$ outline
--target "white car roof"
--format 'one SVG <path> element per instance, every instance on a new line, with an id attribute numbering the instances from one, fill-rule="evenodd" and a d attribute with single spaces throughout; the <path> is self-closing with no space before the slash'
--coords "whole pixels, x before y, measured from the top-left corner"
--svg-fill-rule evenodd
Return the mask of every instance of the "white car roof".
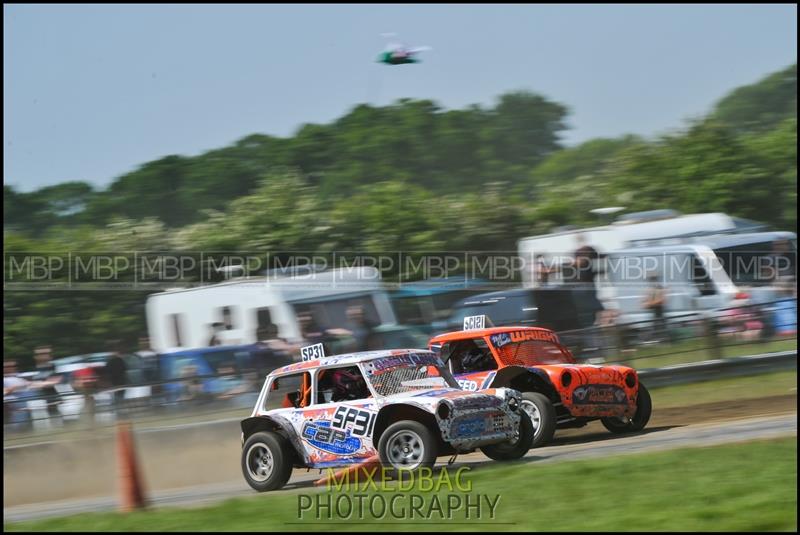
<path id="1" fill-rule="evenodd" d="M 274 370 L 268 375 L 280 375 L 289 372 L 294 372 L 304 370 L 308 370 L 337 365 L 356 364 L 373 360 L 395 356 L 414 354 L 434 354 L 426 349 L 394 349 L 392 350 L 381 350 L 356 352 L 325 357 L 292 364 Z"/>

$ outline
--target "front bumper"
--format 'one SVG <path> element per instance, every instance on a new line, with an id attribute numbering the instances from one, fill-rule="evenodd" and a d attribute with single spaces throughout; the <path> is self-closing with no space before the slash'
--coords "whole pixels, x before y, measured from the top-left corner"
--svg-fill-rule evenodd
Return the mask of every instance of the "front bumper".
<path id="1" fill-rule="evenodd" d="M 518 392 L 508 389 L 498 389 L 495 396 L 482 395 L 473 399 L 468 397 L 445 401 L 448 405 L 448 411 L 437 411 L 437 419 L 443 439 L 456 450 L 469 450 L 486 445 L 505 442 L 517 436 L 519 432 L 520 420 L 520 396 Z M 442 412 L 447 412 L 447 418 L 442 418 Z"/>
<path id="2" fill-rule="evenodd" d="M 629 392 L 622 386 L 610 384 L 588 384 L 578 386 L 571 391 L 569 409 L 572 416 L 591 417 L 632 417 L 636 410 L 635 399 L 631 399 Z"/>

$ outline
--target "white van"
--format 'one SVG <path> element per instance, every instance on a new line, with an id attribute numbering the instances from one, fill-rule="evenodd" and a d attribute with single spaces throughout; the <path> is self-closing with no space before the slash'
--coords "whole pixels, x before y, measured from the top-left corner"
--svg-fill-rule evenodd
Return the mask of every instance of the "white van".
<path id="1" fill-rule="evenodd" d="M 767 303 L 783 298 L 786 291 L 786 284 L 797 280 L 797 237 L 795 233 L 784 231 L 716 235 L 693 240 L 711 248 L 719 259 L 726 273 L 739 290 L 747 294 L 750 303 Z"/>
<path id="2" fill-rule="evenodd" d="M 270 325 L 276 325 L 281 338 L 296 341 L 302 337 L 296 315 L 303 311 L 310 311 L 323 328 L 347 327 L 346 308 L 352 305 L 361 305 L 367 319 L 377 325 L 396 324 L 396 319 L 387 294 L 384 290 L 379 271 L 373 267 L 353 267 L 320 272 L 310 272 L 305 275 L 244 277 L 216 284 L 195 288 L 170 290 L 149 296 L 146 305 L 147 324 L 152 348 L 159 353 L 206 347 L 213 336 L 222 345 L 243 345 L 258 342 L 258 331 Z"/>
<path id="3" fill-rule="evenodd" d="M 686 315 L 695 312 L 712 310 L 726 307 L 735 299 L 744 297 L 740 289 L 733 284 L 716 254 L 710 247 L 698 244 L 683 245 L 627 248 L 608 253 L 601 261 L 597 281 L 598 296 L 607 307 L 615 308 L 620 312 L 619 322 L 624 323 L 649 320 L 653 316 L 644 306 L 645 299 L 653 284 L 648 278 L 653 275 L 657 277 L 659 285 L 664 288 L 666 296 L 665 317 Z"/>
<path id="4" fill-rule="evenodd" d="M 623 317 L 634 319 L 648 315 L 641 307 L 648 287 L 646 279 L 647 273 L 655 273 L 667 291 L 666 313 L 674 315 L 705 311 L 733 306 L 734 299 L 741 303 L 769 303 L 780 299 L 786 291 L 785 284 L 796 280 L 797 260 L 796 234 L 791 232 L 758 232 L 759 233 L 724 234 L 687 239 L 683 245 L 657 245 L 622 249 L 609 253 L 600 262 L 601 271 L 597 283 L 599 297 L 618 308 Z"/>
<path id="5" fill-rule="evenodd" d="M 584 245 L 590 245 L 601 255 L 631 247 L 657 243 L 661 245 L 687 243 L 694 240 L 702 241 L 704 236 L 762 230 L 766 226 L 757 222 L 735 217 L 722 213 L 711 213 L 683 215 L 673 210 L 654 210 L 652 211 L 627 214 L 620 217 L 612 224 L 582 229 L 572 229 L 554 233 L 524 238 L 518 242 L 518 251 L 524 267 L 521 274 L 524 287 L 532 288 L 536 286 L 535 268 L 539 260 L 550 266 L 557 266 L 571 261 L 575 250 Z"/>

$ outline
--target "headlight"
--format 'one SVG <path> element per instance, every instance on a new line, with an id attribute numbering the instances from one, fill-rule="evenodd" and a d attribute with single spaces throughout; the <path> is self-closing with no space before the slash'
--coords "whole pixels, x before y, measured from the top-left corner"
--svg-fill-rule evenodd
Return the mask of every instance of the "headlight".
<path id="1" fill-rule="evenodd" d="M 449 418 L 451 414 L 451 408 L 445 401 L 439 404 L 437 410 L 437 414 L 441 420 L 445 420 Z"/>
<path id="2" fill-rule="evenodd" d="M 518 399 L 514 397 L 511 397 L 508 401 L 508 405 L 509 409 L 516 412 L 518 409 L 520 404 Z"/>
<path id="3" fill-rule="evenodd" d="M 626 375 L 625 379 L 625 383 L 629 388 L 633 388 L 636 384 L 637 380 L 636 379 L 636 374 L 632 372 L 630 372 Z"/>
<path id="4" fill-rule="evenodd" d="M 567 387 L 571 384 L 572 380 L 572 376 L 570 372 L 568 371 L 564 371 L 561 376 L 561 380 L 562 386 L 566 388 Z"/>

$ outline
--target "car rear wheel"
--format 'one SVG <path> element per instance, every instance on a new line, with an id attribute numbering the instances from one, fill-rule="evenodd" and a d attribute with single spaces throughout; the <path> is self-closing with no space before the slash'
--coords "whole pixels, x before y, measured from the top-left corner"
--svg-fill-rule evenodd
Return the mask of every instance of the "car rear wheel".
<path id="1" fill-rule="evenodd" d="M 610 417 L 601 419 L 603 425 L 612 433 L 625 433 L 639 431 L 643 429 L 647 424 L 650 418 L 652 410 L 652 401 L 649 392 L 644 385 L 640 383 L 637 398 L 637 410 L 632 418 L 626 418 Z"/>
<path id="2" fill-rule="evenodd" d="M 383 466 L 393 468 L 399 471 L 410 471 L 422 467 L 432 467 L 438 455 L 438 445 L 436 439 L 428 428 L 419 422 L 411 420 L 403 420 L 390 425 L 380 437 L 378 449 L 381 462 Z"/>
<path id="3" fill-rule="evenodd" d="M 538 392 L 524 392 L 522 395 L 521 407 L 530 419 L 533 429 L 533 434 L 530 446 L 532 448 L 543 446 L 551 441 L 556 429 L 556 420 L 555 409 L 549 398 L 543 394 Z"/>
<path id="4" fill-rule="evenodd" d="M 251 435 L 245 442 L 242 452 L 241 464 L 245 479 L 252 488 L 260 492 L 275 490 L 282 488 L 290 478 L 293 464 L 289 445 L 283 437 L 273 432 L 261 432 Z"/>
<path id="5" fill-rule="evenodd" d="M 484 455 L 494 460 L 501 461 L 515 460 L 523 457 L 530 449 L 534 434 L 533 424 L 525 411 L 521 411 L 521 417 L 518 435 L 514 439 L 501 443 L 488 445 L 480 448 Z"/>

